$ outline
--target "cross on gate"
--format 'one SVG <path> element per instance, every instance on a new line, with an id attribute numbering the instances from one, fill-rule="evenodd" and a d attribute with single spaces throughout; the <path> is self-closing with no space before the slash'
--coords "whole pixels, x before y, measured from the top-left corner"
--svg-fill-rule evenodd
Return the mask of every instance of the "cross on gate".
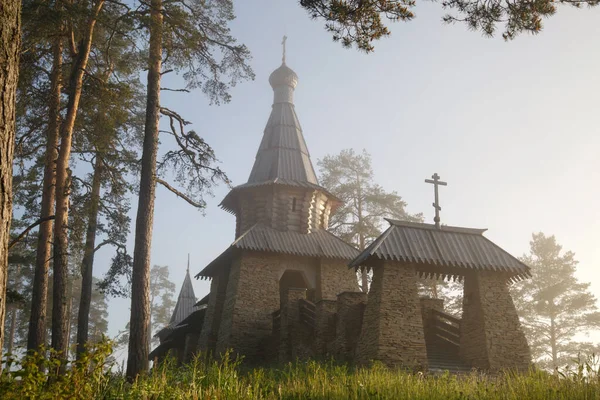
<path id="1" fill-rule="evenodd" d="M 426 179 L 425 182 L 433 184 L 434 186 L 435 202 L 432 204 L 435 210 L 435 215 L 434 220 L 436 228 L 440 229 L 440 219 L 439 212 L 441 208 L 439 204 L 438 190 L 438 186 L 447 186 L 447 183 L 440 180 L 440 176 L 435 172 L 433 176 L 432 174 L 432 179 Z"/>

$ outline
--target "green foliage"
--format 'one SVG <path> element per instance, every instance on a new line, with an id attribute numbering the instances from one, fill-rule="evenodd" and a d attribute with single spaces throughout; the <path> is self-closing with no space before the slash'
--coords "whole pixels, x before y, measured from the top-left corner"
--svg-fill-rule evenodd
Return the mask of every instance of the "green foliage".
<path id="1" fill-rule="evenodd" d="M 173 296 L 177 287 L 169 278 L 169 271 L 168 266 L 162 266 L 154 265 L 150 272 L 150 331 L 149 346 L 152 348 L 159 344 L 158 338 L 154 338 L 155 334 L 169 324 L 175 303 Z M 116 347 L 122 347 L 127 346 L 129 339 L 129 322 L 123 331 L 116 340 Z"/>
<path id="2" fill-rule="evenodd" d="M 360 154 L 356 154 L 352 148 L 341 151 L 338 155 L 328 155 L 318 162 L 321 184 L 345 203 L 332 215 L 329 226 L 330 230 L 344 240 L 353 244 L 361 250 L 381 234 L 386 224 L 384 218 L 419 221 L 423 219 L 421 215 L 410 215 L 405 211 L 406 204 L 397 192 L 388 192 L 374 182 L 374 173 L 372 167 L 370 154 L 365 150 Z"/>
<path id="3" fill-rule="evenodd" d="M 600 397 L 600 378 L 597 357 L 581 358 L 575 368 L 567 369 L 557 376 L 534 370 L 524 374 L 505 373 L 493 376 L 477 373 L 457 376 L 448 374 L 432 375 L 389 369 L 376 362 L 368 368 L 357 368 L 342 364 L 311 361 L 289 363 L 278 368 L 260 368 L 248 369 L 241 364 L 241 360 L 226 354 L 219 361 L 198 355 L 188 366 L 176 367 L 174 360 L 167 360 L 129 384 L 122 375 L 110 370 L 110 343 L 103 341 L 89 351 L 81 361 L 70 365 L 63 376 L 55 376 L 56 363 L 40 358 L 37 353 L 20 361 L 9 360 L 10 368 L 6 368 L 0 378 L 0 398 L 7 399 L 144 399 L 371 399 L 492 399 L 591 399 Z M 40 365 L 45 366 L 52 376 L 41 373 Z"/>
<path id="4" fill-rule="evenodd" d="M 6 366 L 0 376 L 0 399 L 80 399 L 103 398 L 108 386 L 111 382 L 111 375 L 108 371 L 112 344 L 106 340 L 102 340 L 87 351 L 79 361 L 69 364 L 64 373 L 58 373 L 60 366 L 60 359 L 54 356 L 53 350 L 50 350 L 50 358 L 44 357 L 45 351 L 33 352 L 18 361 L 8 354 L 3 360 Z"/>
<path id="5" fill-rule="evenodd" d="M 344 202 L 332 215 L 329 224 L 329 230 L 345 241 L 352 244 L 362 251 L 383 232 L 384 228 L 387 224 L 383 218 L 418 221 L 423 220 L 421 215 L 410 215 L 405 211 L 406 203 L 396 191 L 388 192 L 374 182 L 374 173 L 372 167 L 370 154 L 365 150 L 360 154 L 356 154 L 353 149 L 344 149 L 337 155 L 328 155 L 318 162 L 321 177 L 321 184 L 334 195 Z M 370 279 L 364 270 L 360 282 L 361 287 L 366 287 Z"/>
<path id="6" fill-rule="evenodd" d="M 579 282 L 575 276 L 577 263 L 573 252 L 564 252 L 553 236 L 546 236 L 542 233 L 533 234 L 530 253 L 522 258 L 523 262 L 530 266 L 533 277 L 514 285 L 511 290 L 525 332 L 535 361 L 542 367 L 552 369 L 565 364 L 576 357 L 582 351 L 588 353 L 597 350 L 597 346 L 576 340 L 583 334 L 587 334 L 590 329 L 600 328 L 600 313 L 597 308 L 595 296 L 590 292 L 590 284 Z"/>
<path id="7" fill-rule="evenodd" d="M 358 49 L 367 52 L 373 51 L 373 42 L 391 34 L 383 20 L 396 21 L 408 21 L 413 19 L 415 15 L 411 10 L 416 6 L 416 0 L 300 0 L 301 6 L 307 10 L 312 18 L 325 20 L 327 31 L 333 32 L 333 41 L 340 41 L 346 48 L 356 44 Z M 446 23 L 465 22 L 470 29 L 480 31 L 489 36 L 493 36 L 499 24 L 504 26 L 503 39 L 509 40 L 524 32 L 539 33 L 543 27 L 542 19 L 552 16 L 556 12 L 558 4 L 567 4 L 578 8 L 586 5 L 591 7 L 600 4 L 600 0 L 539 0 L 535 1 L 519 0 L 512 1 L 504 0 L 492 0 L 483 2 L 476 0 L 442 0 L 438 2 L 445 8 L 456 13 L 446 15 L 443 19 Z"/>
<path id="8" fill-rule="evenodd" d="M 333 33 L 333 41 L 340 41 L 346 48 L 355 44 L 361 50 L 368 52 L 373 50 L 372 42 L 390 34 L 382 19 L 409 21 L 415 16 L 410 9 L 417 3 L 413 0 L 352 0 L 348 1 L 336 0 L 301 0 L 300 4 L 308 11 L 312 18 L 325 20 L 327 30 Z"/>

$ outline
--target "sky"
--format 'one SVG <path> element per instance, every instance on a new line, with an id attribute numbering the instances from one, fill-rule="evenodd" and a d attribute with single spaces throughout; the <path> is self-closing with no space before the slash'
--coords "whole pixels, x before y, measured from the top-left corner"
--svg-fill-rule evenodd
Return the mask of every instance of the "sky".
<path id="1" fill-rule="evenodd" d="M 231 25 L 232 33 L 252 51 L 255 80 L 238 84 L 232 91 L 231 103 L 212 107 L 200 91 L 162 94 L 162 103 L 192 122 L 191 127 L 213 147 L 223 169 L 236 186 L 247 181 L 272 104 L 272 92 L 267 76 L 281 64 L 281 36 L 287 35 L 287 64 L 300 76 L 295 95 L 295 105 L 314 166 L 326 154 L 337 154 L 343 149 L 367 150 L 372 156 L 376 182 L 389 191 L 396 191 L 406 200 L 409 213 L 423 212 L 427 222 L 433 222 L 433 187 L 423 182 L 436 171 L 449 185 L 440 189 L 441 219 L 444 224 L 488 229 L 486 236 L 517 257 L 527 253 L 533 231 L 554 234 L 564 249 L 574 251 L 579 262 L 577 277 L 592 284 L 592 291 L 600 298 L 600 208 L 596 203 L 600 195 L 600 182 L 595 175 L 600 169 L 600 113 L 597 108 L 600 103 L 600 8 L 578 10 L 560 6 L 557 15 L 544 21 L 544 31 L 536 36 L 527 34 L 507 43 L 501 37 L 487 38 L 461 24 L 449 25 L 442 23 L 442 6 L 431 2 L 418 2 L 414 21 L 390 23 L 391 37 L 376 42 L 374 53 L 367 54 L 335 44 L 321 22 L 312 20 L 294 0 L 240 0 L 234 2 L 237 19 Z M 216 188 L 203 214 L 164 189 L 157 187 L 152 250 L 152 264 L 169 266 L 171 279 L 179 288 L 184 279 L 189 252 L 191 274 L 196 274 L 234 241 L 235 219 L 217 206 L 229 190 L 224 184 Z M 109 334 L 114 335 L 128 323 L 130 300 L 110 300 Z M 100 276 L 107 270 L 113 251 L 104 247 L 97 256 L 94 275 Z M 197 298 L 208 294 L 209 282 L 193 280 Z M 131 216 L 135 224 L 136 198 Z M 133 234 L 128 247 L 133 253 Z"/>

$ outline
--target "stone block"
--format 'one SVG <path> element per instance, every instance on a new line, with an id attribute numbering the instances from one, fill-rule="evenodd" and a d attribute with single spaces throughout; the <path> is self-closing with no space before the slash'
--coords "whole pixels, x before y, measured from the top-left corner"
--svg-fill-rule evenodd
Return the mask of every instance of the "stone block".
<path id="1" fill-rule="evenodd" d="M 391 367 L 420 368 L 427 368 L 427 359 L 421 309 L 414 266 L 392 261 L 382 261 L 373 266 L 373 279 L 369 293 L 356 355 L 357 364 L 367 364 L 373 360 L 378 360 Z"/>

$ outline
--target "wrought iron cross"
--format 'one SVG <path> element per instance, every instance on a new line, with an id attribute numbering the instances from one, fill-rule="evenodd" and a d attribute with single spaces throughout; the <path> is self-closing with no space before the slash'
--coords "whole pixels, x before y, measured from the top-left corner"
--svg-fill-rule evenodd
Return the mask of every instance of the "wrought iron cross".
<path id="1" fill-rule="evenodd" d="M 433 184 L 434 188 L 435 202 L 432 204 L 435 210 L 435 215 L 434 220 L 436 228 L 440 229 L 440 219 L 439 212 L 441 209 L 440 205 L 439 205 L 438 186 L 447 186 L 447 183 L 440 180 L 440 176 L 435 172 L 433 176 L 432 174 L 432 179 L 426 179 L 425 182 Z"/>
<path id="2" fill-rule="evenodd" d="M 284 35 L 283 38 L 282 42 L 283 50 L 282 63 L 285 64 L 286 52 L 286 44 L 287 36 Z"/>

